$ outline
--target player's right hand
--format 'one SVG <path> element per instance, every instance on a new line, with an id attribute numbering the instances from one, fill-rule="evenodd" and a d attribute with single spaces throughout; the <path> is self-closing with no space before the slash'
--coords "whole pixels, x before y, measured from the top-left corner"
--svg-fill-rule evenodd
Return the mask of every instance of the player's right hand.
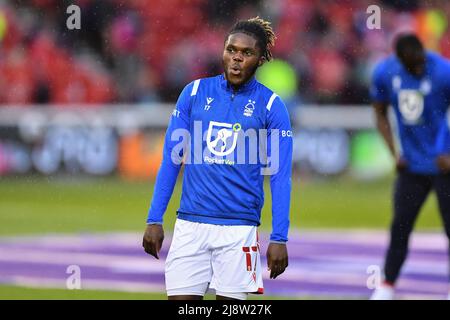
<path id="1" fill-rule="evenodd" d="M 145 252 L 153 256 L 157 259 L 159 259 L 159 252 L 161 248 L 164 238 L 164 233 L 162 225 L 156 224 L 147 225 L 143 238 L 143 245 Z"/>
<path id="2" fill-rule="evenodd" d="M 446 155 L 441 155 L 437 158 L 436 163 L 437 165 L 440 170 L 445 173 L 449 173 L 450 171 L 450 156 Z"/>
<path id="3" fill-rule="evenodd" d="M 400 157 L 399 156 L 396 160 L 396 171 L 399 172 L 400 172 L 406 169 L 408 166 L 407 161 Z"/>

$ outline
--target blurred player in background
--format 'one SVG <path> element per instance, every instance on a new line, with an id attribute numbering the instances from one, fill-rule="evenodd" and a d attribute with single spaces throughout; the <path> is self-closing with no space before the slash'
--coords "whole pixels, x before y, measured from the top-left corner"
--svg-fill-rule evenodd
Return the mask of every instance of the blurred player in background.
<path id="1" fill-rule="evenodd" d="M 246 299 L 248 293 L 263 293 L 262 278 L 257 230 L 264 199 L 262 165 L 249 163 L 238 164 L 233 161 L 224 161 L 224 156 L 233 153 L 236 146 L 232 141 L 246 130 L 266 129 L 267 154 L 274 156 L 271 161 L 279 161 L 279 167 L 270 174 L 272 198 L 272 222 L 273 230 L 267 252 L 268 268 L 273 279 L 284 272 L 288 264 L 287 248 L 291 184 L 292 134 L 288 113 L 284 104 L 278 96 L 255 79 L 254 74 L 258 67 L 272 58 L 271 48 L 274 44 L 275 36 L 269 22 L 257 17 L 234 25 L 225 40 L 223 55 L 224 74 L 214 77 L 199 79 L 186 86 L 179 97 L 166 134 L 162 163 L 158 174 L 143 241 L 144 250 L 158 259 L 163 239 L 163 217 L 172 194 L 181 165 L 181 157 L 190 157 L 191 161 L 185 165 L 182 195 L 172 242 L 166 261 L 166 288 L 169 299 L 202 299 L 208 288 L 215 289 L 217 299 Z M 172 139 L 177 130 L 187 132 L 192 138 L 187 151 L 178 149 L 180 143 L 179 138 Z M 197 127 L 201 127 L 200 137 L 207 135 L 206 141 L 201 142 L 200 154 L 194 143 Z M 204 156 L 203 150 L 211 152 L 209 157 Z M 214 134 L 214 127 L 220 130 Z M 273 136 L 276 142 L 272 148 Z M 247 141 L 245 148 L 251 148 Z"/>
<path id="2" fill-rule="evenodd" d="M 444 223 L 446 234 L 450 239 L 450 176 L 443 171 L 442 160 L 438 161 L 436 146 L 439 129 L 446 115 L 450 102 L 450 62 L 440 55 L 426 51 L 418 38 L 413 34 L 405 34 L 398 37 L 395 44 L 396 54 L 387 58 L 378 65 L 374 72 L 371 94 L 376 115 L 377 127 L 396 162 L 397 174 L 393 201 L 394 207 L 394 214 L 390 232 L 390 243 L 385 257 L 384 274 L 385 278 L 383 283 L 373 294 L 371 299 L 393 299 L 395 285 L 408 252 L 409 237 L 419 212 L 431 190 L 434 189 L 437 195 L 441 215 Z M 393 107 L 397 121 L 400 149 L 397 151 L 388 117 L 388 105 Z"/>

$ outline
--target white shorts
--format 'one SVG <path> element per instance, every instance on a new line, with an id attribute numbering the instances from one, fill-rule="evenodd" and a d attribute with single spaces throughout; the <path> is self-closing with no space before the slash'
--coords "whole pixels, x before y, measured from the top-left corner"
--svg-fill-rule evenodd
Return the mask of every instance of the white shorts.
<path id="1" fill-rule="evenodd" d="M 239 297 L 245 298 L 247 293 L 263 294 L 262 272 L 257 230 L 257 226 L 228 226 L 199 223 L 176 219 L 174 234 L 165 265 L 166 288 L 168 295 L 204 295 L 209 288 L 215 290 L 216 294 L 234 298 Z"/>

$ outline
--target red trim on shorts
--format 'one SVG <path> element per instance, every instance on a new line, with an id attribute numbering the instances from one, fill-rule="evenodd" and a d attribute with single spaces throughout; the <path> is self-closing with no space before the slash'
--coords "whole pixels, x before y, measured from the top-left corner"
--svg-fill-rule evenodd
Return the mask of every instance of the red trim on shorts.
<path id="1" fill-rule="evenodd" d="M 250 247 L 242 247 L 244 254 L 245 252 L 246 260 L 246 265 L 247 271 L 251 271 L 252 269 L 251 262 Z"/>
<path id="2" fill-rule="evenodd" d="M 256 243 L 258 251 L 260 251 L 259 237 L 259 233 L 257 228 L 256 233 Z"/>

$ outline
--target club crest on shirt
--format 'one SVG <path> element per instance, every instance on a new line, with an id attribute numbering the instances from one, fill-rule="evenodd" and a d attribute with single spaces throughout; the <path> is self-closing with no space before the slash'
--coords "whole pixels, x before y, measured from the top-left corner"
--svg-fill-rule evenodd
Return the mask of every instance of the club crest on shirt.
<path id="1" fill-rule="evenodd" d="M 428 95 L 431 91 L 432 87 L 431 85 L 431 81 L 428 79 L 423 79 L 420 85 L 419 91 L 424 95 Z"/>
<path id="2" fill-rule="evenodd" d="M 245 106 L 243 115 L 249 117 L 251 117 L 255 108 L 255 105 L 256 101 L 248 100 L 248 102 Z"/>

